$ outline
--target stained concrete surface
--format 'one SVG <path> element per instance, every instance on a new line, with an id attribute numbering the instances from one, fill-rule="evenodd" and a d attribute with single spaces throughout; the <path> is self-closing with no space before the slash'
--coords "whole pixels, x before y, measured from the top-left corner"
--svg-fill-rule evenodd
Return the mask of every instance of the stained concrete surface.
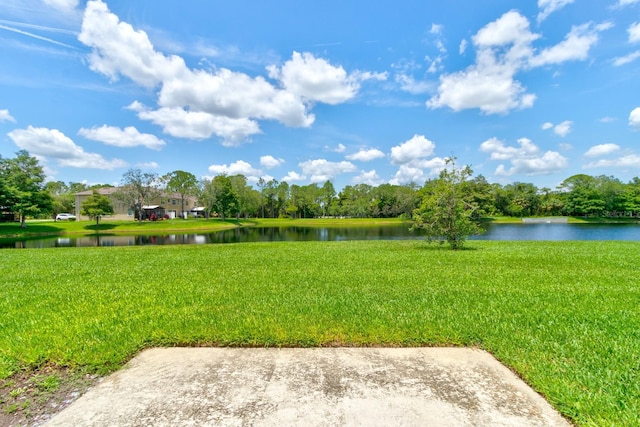
<path id="1" fill-rule="evenodd" d="M 147 349 L 131 361 L 126 367 L 110 376 L 48 422 L 48 426 L 372 426 L 570 426 L 546 401 L 488 353 L 479 350 L 458 348 L 317 348 L 311 349 L 187 348 Z"/>

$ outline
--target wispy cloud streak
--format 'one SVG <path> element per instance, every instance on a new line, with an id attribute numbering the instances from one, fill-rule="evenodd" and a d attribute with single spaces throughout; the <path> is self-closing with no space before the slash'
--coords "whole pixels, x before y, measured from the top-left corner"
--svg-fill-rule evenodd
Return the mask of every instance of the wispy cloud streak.
<path id="1" fill-rule="evenodd" d="M 60 28 L 46 26 L 34 24 L 22 22 L 0 19 L 0 25 L 7 25 L 13 27 L 20 27 L 43 31 L 59 33 L 67 34 L 77 36 L 79 33 L 76 31 Z"/>
<path id="2" fill-rule="evenodd" d="M 60 46 L 72 49 L 77 50 L 77 48 L 68 44 L 64 43 L 45 37 L 25 31 L 15 28 L 0 24 L 0 28 L 8 31 L 13 32 L 30 37 Z"/>

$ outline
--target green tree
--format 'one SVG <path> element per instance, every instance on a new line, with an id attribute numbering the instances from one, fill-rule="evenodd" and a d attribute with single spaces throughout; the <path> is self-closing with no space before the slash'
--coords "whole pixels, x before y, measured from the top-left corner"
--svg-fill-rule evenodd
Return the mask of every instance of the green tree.
<path id="1" fill-rule="evenodd" d="M 395 185 L 386 183 L 372 189 L 371 216 L 376 217 L 382 217 L 391 218 L 400 216 L 410 218 L 414 209 L 418 207 L 420 203 L 420 199 L 415 184 L 403 185 Z"/>
<path id="2" fill-rule="evenodd" d="M 230 177 L 233 190 L 237 198 L 236 218 L 239 219 L 241 215 L 246 218 L 257 215 L 257 211 L 259 210 L 260 200 L 260 193 L 247 184 L 247 179 L 243 174 L 238 174 Z"/>
<path id="3" fill-rule="evenodd" d="M 96 220 L 96 226 L 98 226 L 101 217 L 105 215 L 112 215 L 115 211 L 110 199 L 107 196 L 99 194 L 97 190 L 93 190 L 92 195 L 87 198 L 82 204 L 81 210 L 81 214 Z"/>
<path id="4" fill-rule="evenodd" d="M 492 215 L 495 211 L 495 203 L 493 188 L 482 174 L 463 183 L 462 186 L 466 198 L 471 201 L 476 208 L 473 212 L 471 219 L 475 220 Z"/>
<path id="5" fill-rule="evenodd" d="M 505 186 L 500 191 L 500 199 L 499 208 L 504 215 L 519 217 L 537 215 L 540 210 L 540 196 L 537 187 L 529 183 L 516 182 Z"/>
<path id="6" fill-rule="evenodd" d="M 284 215 L 287 216 L 291 216 L 288 210 L 291 204 L 291 196 L 290 198 L 291 190 L 289 184 L 285 181 L 281 181 L 278 185 L 276 189 L 277 212 L 279 212 L 278 216 Z"/>
<path id="7" fill-rule="evenodd" d="M 625 186 L 625 210 L 628 215 L 634 217 L 640 216 L 640 178 L 635 177 Z"/>
<path id="8" fill-rule="evenodd" d="M 122 176 L 121 186 L 115 194 L 114 192 L 114 197 L 133 209 L 140 223 L 144 215 L 143 207 L 155 200 L 160 198 L 161 192 L 159 188 L 160 183 L 160 179 L 156 173 L 144 172 L 139 169 L 130 169 Z"/>
<path id="9" fill-rule="evenodd" d="M 373 187 L 367 184 L 362 183 L 353 186 L 349 185 L 345 186 L 339 194 L 340 203 L 341 207 L 340 211 L 342 215 L 353 217 L 371 217 L 371 206 L 373 202 Z"/>
<path id="10" fill-rule="evenodd" d="M 0 154 L 0 211 L 7 209 L 8 193 L 5 173 L 4 172 L 5 164 L 5 160 Z"/>
<path id="11" fill-rule="evenodd" d="M 565 209 L 567 214 L 578 216 L 599 216 L 604 212 L 605 206 L 605 202 L 600 191 L 597 188 L 598 183 L 595 177 L 583 174 L 577 174 L 568 178 L 560 184 L 560 188 L 566 192 L 566 200 Z"/>
<path id="12" fill-rule="evenodd" d="M 74 212 L 75 208 L 75 194 L 82 191 L 88 190 L 89 188 L 86 184 L 70 182 L 68 184 L 61 181 L 51 181 L 46 183 L 45 187 L 50 194 L 53 200 L 53 204 L 52 211 L 53 215 L 63 212 Z M 100 185 L 99 187 L 104 187 L 104 185 Z"/>
<path id="13" fill-rule="evenodd" d="M 320 199 L 321 190 L 316 183 L 313 183 L 305 186 L 291 185 L 290 189 L 292 205 L 297 207 L 297 211 L 296 211 L 301 218 L 309 218 L 318 216 L 321 210 L 318 200 Z"/>
<path id="14" fill-rule="evenodd" d="M 3 207 L 19 215 L 21 219 L 21 227 L 26 228 L 26 216 L 35 216 L 46 213 L 50 213 L 52 209 L 52 199 L 45 187 L 45 174 L 37 159 L 30 156 L 26 150 L 22 150 L 16 153 L 16 157 L 12 159 L 0 159 L 0 180 L 4 184 L 2 203 Z"/>
<path id="15" fill-rule="evenodd" d="M 604 214 L 608 216 L 619 216 L 625 212 L 626 208 L 625 185 L 618 179 L 612 176 L 601 175 L 595 178 L 596 180 L 596 186 L 601 198 L 604 202 Z"/>
<path id="16" fill-rule="evenodd" d="M 564 202 L 561 194 L 556 191 L 553 191 L 549 188 L 545 187 L 539 190 L 541 203 L 540 206 L 540 211 L 543 215 L 550 216 L 554 216 L 561 215 L 564 208 Z"/>
<path id="17" fill-rule="evenodd" d="M 260 177 L 257 183 L 257 185 L 260 189 L 260 199 L 261 217 L 263 218 L 265 217 L 264 210 L 264 202 L 265 192 L 266 182 L 264 178 Z"/>
<path id="18" fill-rule="evenodd" d="M 470 201 L 468 197 L 465 197 L 464 184 L 472 174 L 471 167 L 458 168 L 455 163 L 456 158 L 447 158 L 445 167 L 440 173 L 439 178 L 428 182 L 425 186 L 425 195 L 419 208 L 414 211 L 413 216 L 414 224 L 411 230 L 422 230 L 429 242 L 437 241 L 441 244 L 446 241 L 452 249 L 456 250 L 462 248 L 467 237 L 481 233 L 480 227 L 471 218 L 477 206 Z"/>
<path id="19" fill-rule="evenodd" d="M 334 201 L 336 197 L 336 191 L 331 181 L 327 180 L 323 185 L 321 189 L 320 198 L 319 202 L 322 209 L 322 216 L 329 216 L 329 209 L 331 205 Z"/>
<path id="20" fill-rule="evenodd" d="M 272 179 L 264 185 L 263 191 L 264 189 L 264 194 L 270 207 L 270 218 L 275 218 L 275 207 L 277 196 L 277 189 L 279 184 L 277 180 Z"/>
<path id="21" fill-rule="evenodd" d="M 201 197 L 202 201 L 207 207 L 207 213 L 210 214 L 214 212 L 218 213 L 224 221 L 227 216 L 231 216 L 237 211 L 238 205 L 237 194 L 235 193 L 231 179 L 225 175 L 218 175 L 212 179 L 203 181 L 203 189 Z"/>
<path id="22" fill-rule="evenodd" d="M 190 196 L 195 196 L 198 192 L 198 179 L 191 173 L 179 170 L 168 173 L 163 179 L 166 183 L 165 190 L 172 193 L 176 193 L 180 196 L 181 204 L 181 213 L 180 217 L 184 218 L 185 211 L 184 209 L 185 199 Z"/>

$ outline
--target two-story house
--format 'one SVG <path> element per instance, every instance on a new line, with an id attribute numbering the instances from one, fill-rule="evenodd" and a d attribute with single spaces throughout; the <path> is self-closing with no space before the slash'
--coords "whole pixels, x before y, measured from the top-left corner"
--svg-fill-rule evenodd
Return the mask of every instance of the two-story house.
<path id="1" fill-rule="evenodd" d="M 143 206 L 143 218 L 150 218 L 152 214 L 157 218 L 163 218 L 167 216 L 170 218 L 185 217 L 189 215 L 201 214 L 203 208 L 198 207 L 197 202 L 197 198 L 191 196 L 185 197 L 183 209 L 180 193 L 161 193 L 160 197 Z M 109 197 L 114 208 L 114 215 L 108 217 L 114 219 L 135 219 L 134 207 L 125 204 L 114 195 L 120 189 L 117 187 L 104 187 L 96 190 L 100 194 Z M 94 190 L 87 190 L 75 194 L 75 214 L 78 220 L 85 220 L 90 219 L 86 216 L 81 215 L 82 205 L 87 198 L 92 195 Z"/>

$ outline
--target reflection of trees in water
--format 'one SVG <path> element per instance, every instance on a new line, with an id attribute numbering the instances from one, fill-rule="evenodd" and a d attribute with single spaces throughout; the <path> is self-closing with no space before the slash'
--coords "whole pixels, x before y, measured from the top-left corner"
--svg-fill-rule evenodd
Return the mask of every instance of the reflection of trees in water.
<path id="1" fill-rule="evenodd" d="M 74 238 L 66 237 L 57 237 L 42 239 L 7 240 L 0 244 L 2 248 L 42 248 L 67 247 L 161 245 L 201 244 L 288 241 L 332 241 L 355 240 L 387 240 L 420 239 L 420 234 L 409 232 L 409 225 L 342 228 L 278 227 L 257 227 L 239 228 L 206 234 L 182 234 L 125 236 L 104 234 Z M 478 237 L 483 240 L 631 240 L 640 241 L 640 225 L 636 224 L 526 224 L 483 224 L 487 232 Z"/>
<path id="2" fill-rule="evenodd" d="M 237 228 L 205 234 L 188 234 L 144 235 L 126 236 L 103 234 L 73 238 L 63 237 L 40 239 L 10 241 L 0 246 L 6 248 L 80 247 L 111 246 L 128 246 L 198 244 L 223 243 L 263 242 L 282 241 L 331 241 L 354 240 L 403 239 L 418 237 L 414 233 L 408 232 L 408 224 L 397 226 L 359 227 L 352 228 L 344 227 L 339 228 L 329 227 L 255 227 Z"/>

